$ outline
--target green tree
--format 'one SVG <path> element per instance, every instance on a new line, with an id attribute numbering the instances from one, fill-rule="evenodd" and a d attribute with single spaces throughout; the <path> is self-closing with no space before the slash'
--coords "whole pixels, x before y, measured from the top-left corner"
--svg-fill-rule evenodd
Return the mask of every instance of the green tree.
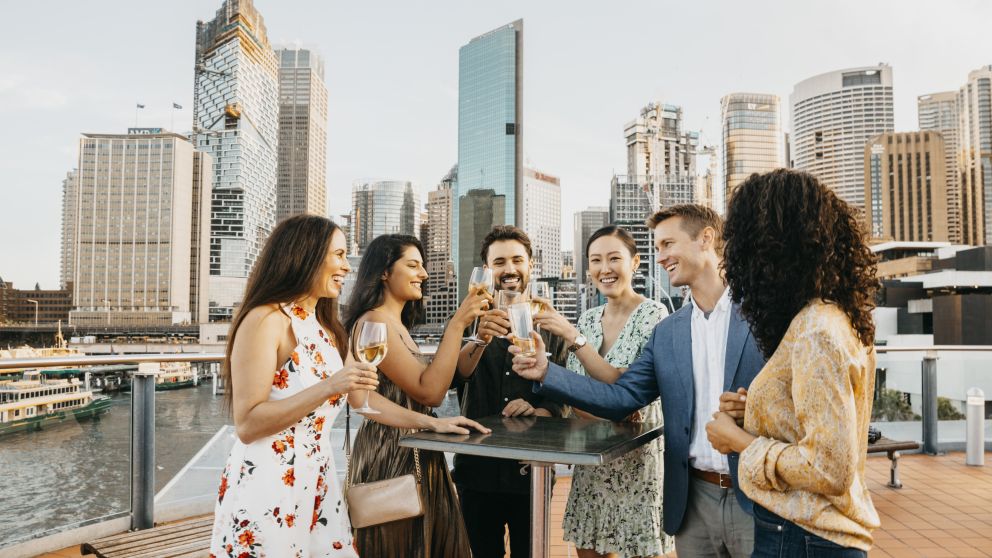
<path id="1" fill-rule="evenodd" d="M 938 397 L 938 406 L 937 410 L 938 414 L 938 420 L 965 420 L 965 415 L 959 411 L 951 402 L 948 398 L 942 397 Z"/>
<path id="2" fill-rule="evenodd" d="M 877 396 L 873 406 L 872 419 L 876 421 L 885 421 L 889 422 L 902 421 L 920 420 L 920 416 L 913 413 L 910 405 L 903 396 L 902 392 L 892 389 L 882 389 Z"/>

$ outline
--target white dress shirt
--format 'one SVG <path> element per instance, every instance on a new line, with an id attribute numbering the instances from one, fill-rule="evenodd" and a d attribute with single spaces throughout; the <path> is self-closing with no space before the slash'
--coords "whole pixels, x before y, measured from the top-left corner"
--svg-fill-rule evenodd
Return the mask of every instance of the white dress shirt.
<path id="1" fill-rule="evenodd" d="M 729 474 L 727 458 L 715 450 L 708 440 L 705 426 L 719 409 L 719 398 L 723 391 L 725 372 L 726 348 L 732 305 L 728 288 L 718 300 L 708 318 L 692 299 L 691 330 L 694 391 L 694 407 L 693 428 L 689 451 L 689 463 L 694 469 Z"/>

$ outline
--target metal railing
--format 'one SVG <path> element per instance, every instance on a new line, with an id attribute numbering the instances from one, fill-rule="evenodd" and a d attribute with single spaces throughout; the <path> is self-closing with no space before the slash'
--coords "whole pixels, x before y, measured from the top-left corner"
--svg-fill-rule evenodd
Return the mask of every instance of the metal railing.
<path id="1" fill-rule="evenodd" d="M 155 374 L 135 372 L 132 376 L 131 415 L 131 432 L 130 521 L 131 529 L 145 529 L 153 526 L 155 473 Z M 900 347 L 876 346 L 878 354 L 924 352 L 921 364 L 922 380 L 922 407 L 924 452 L 937 454 L 937 362 L 940 353 L 963 352 L 978 352 L 992 354 L 992 346 L 954 346 Z M 219 363 L 225 358 L 221 353 L 172 353 L 89 356 L 69 356 L 0 360 L 0 370 L 27 369 L 97 365 L 176 362 Z M 425 354 L 434 353 L 428 349 Z"/>
<path id="2" fill-rule="evenodd" d="M 922 398 L 921 407 L 923 452 L 930 455 L 936 455 L 940 454 L 938 440 L 938 426 L 939 422 L 938 411 L 939 400 L 937 386 L 937 361 L 941 352 L 979 352 L 992 354 L 992 346 L 973 346 L 951 345 L 921 346 L 883 346 L 876 346 L 876 353 L 880 354 L 893 353 L 923 353 L 921 365 L 921 392 Z"/>

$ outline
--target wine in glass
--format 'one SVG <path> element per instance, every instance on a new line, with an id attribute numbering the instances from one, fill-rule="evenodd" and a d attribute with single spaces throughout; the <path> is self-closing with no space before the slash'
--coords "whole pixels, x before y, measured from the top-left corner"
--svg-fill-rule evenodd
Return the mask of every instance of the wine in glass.
<path id="1" fill-rule="evenodd" d="M 502 289 L 496 292 L 495 301 L 495 308 L 508 313 L 509 306 L 522 301 L 523 299 L 523 294 L 519 292 L 505 289 Z"/>
<path id="2" fill-rule="evenodd" d="M 536 353 L 536 345 L 531 335 L 533 331 L 533 317 L 531 311 L 531 306 L 527 301 L 510 305 L 508 310 L 511 328 L 511 332 L 513 336 L 512 343 L 521 349 L 521 354 L 525 356 L 534 356 Z"/>
<path id="3" fill-rule="evenodd" d="M 539 281 L 535 281 L 528 284 L 527 289 L 527 293 L 529 297 L 531 306 L 531 312 L 535 315 L 544 309 L 544 304 L 538 301 L 538 298 L 546 300 L 550 300 L 550 288 L 548 282 Z"/>
<path id="4" fill-rule="evenodd" d="M 469 294 L 478 294 L 491 293 L 494 289 L 494 280 L 492 270 L 485 267 L 474 267 L 469 280 Z M 478 335 L 478 318 L 476 318 L 473 327 L 473 332 L 467 341 L 476 342 L 480 342 Z"/>
<path id="5" fill-rule="evenodd" d="M 377 366 L 385 358 L 387 351 L 387 332 L 385 323 L 367 321 L 362 324 L 358 339 L 355 344 L 356 356 L 359 361 Z M 365 414 L 379 414 L 380 412 L 370 407 L 367 394 L 364 405 L 360 408 L 355 410 L 356 413 Z"/>

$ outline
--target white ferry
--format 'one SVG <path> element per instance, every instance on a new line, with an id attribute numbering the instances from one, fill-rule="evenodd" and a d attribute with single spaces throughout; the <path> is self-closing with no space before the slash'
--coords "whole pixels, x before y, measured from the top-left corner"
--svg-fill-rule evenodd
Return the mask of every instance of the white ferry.
<path id="1" fill-rule="evenodd" d="M 23 430 L 36 430 L 48 425 L 70 420 L 96 417 L 110 410 L 111 398 L 81 388 L 82 384 L 76 379 L 45 379 L 39 370 L 24 371 L 22 380 L 0 380 L 0 435 Z"/>

